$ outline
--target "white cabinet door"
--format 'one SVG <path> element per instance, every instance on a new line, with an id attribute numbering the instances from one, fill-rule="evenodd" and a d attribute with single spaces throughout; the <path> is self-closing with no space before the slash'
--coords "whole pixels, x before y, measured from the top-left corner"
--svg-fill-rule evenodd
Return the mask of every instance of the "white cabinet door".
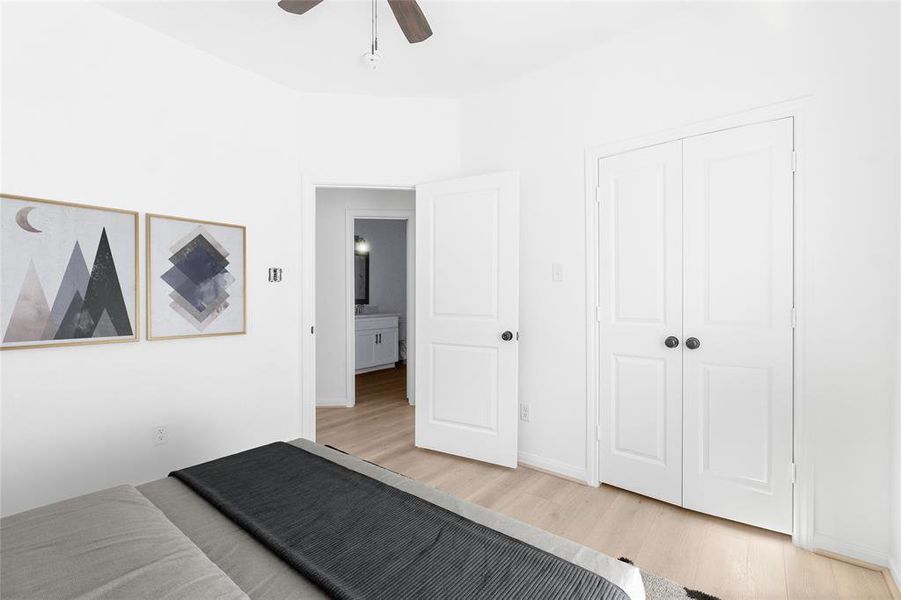
<path id="1" fill-rule="evenodd" d="M 684 342 L 684 507 L 786 533 L 792 529 L 792 389 L 793 223 L 792 122 L 791 118 L 694 137 L 684 141 L 684 337 L 698 339 L 700 346 L 692 350 L 688 338 Z"/>
<path id="2" fill-rule="evenodd" d="M 682 339 L 681 142 L 677 141 L 602 159 L 599 165 L 599 315 L 600 467 L 601 481 L 679 505 L 682 499 L 682 368 L 681 345 L 667 348 L 666 338 Z"/>
<path id="3" fill-rule="evenodd" d="M 359 370 L 371 367 L 377 364 L 375 355 L 376 343 L 376 333 L 372 331 L 364 331 L 355 333 L 355 355 L 356 361 L 355 368 Z"/>
<path id="4" fill-rule="evenodd" d="M 517 465 L 517 416 L 518 240 L 518 176 L 514 173 L 500 173 L 416 186 L 416 217 L 415 438 L 417 446 L 511 467 Z"/>
<path id="5" fill-rule="evenodd" d="M 375 364 L 380 365 L 390 364 L 397 362 L 398 356 L 398 333 L 397 329 L 387 329 L 376 332 L 376 341 L 374 349 L 374 356 Z"/>

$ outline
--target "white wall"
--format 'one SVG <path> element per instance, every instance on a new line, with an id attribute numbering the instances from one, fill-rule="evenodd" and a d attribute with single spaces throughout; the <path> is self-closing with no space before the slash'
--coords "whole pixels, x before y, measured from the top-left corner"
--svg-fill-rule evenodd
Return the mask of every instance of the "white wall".
<path id="1" fill-rule="evenodd" d="M 277 439 L 295 438 L 300 432 L 298 332 L 301 173 L 317 180 L 356 182 L 413 181 L 449 176 L 459 169 L 459 107 L 450 101 L 313 95 L 300 95 L 184 45 L 93 3 L 2 3 L 2 192 L 246 224 L 248 240 L 248 336 L 2 352 L 0 356 L 2 409 L 0 473 L 2 514 L 125 482 L 138 483 L 164 476 L 169 470 Z M 157 425 L 169 426 L 169 444 L 153 447 L 150 430 Z M 283 266 L 286 279 L 278 285 L 267 283 L 266 268 Z"/>
<path id="2" fill-rule="evenodd" d="M 363 237 L 368 241 L 370 248 L 370 297 L 369 312 L 377 312 L 381 314 L 399 314 L 399 341 L 406 341 L 407 281 L 407 222 L 403 220 L 375 219 L 358 219 L 355 223 L 355 234 Z"/>
<path id="3" fill-rule="evenodd" d="M 584 471 L 586 456 L 586 320 L 584 151 L 590 146 L 638 136 L 799 97 L 811 95 L 806 157 L 802 157 L 809 181 L 806 250 L 808 256 L 806 324 L 807 398 L 810 405 L 815 474 L 815 545 L 884 564 L 889 554 L 891 507 L 888 489 L 892 456 L 892 407 L 898 358 L 898 161 L 899 75 L 897 5 L 887 4 L 729 4 L 717 7 L 695 7 L 682 22 L 655 25 L 463 101 L 463 165 L 466 172 L 514 169 L 521 172 L 522 207 L 520 401 L 531 405 L 531 422 L 520 424 L 520 450 L 568 472 Z M 551 263 L 564 264 L 566 280 L 558 284 L 551 281 Z"/>
<path id="4" fill-rule="evenodd" d="M 383 210 L 387 209 L 414 210 L 415 194 L 410 190 L 319 188 L 316 193 L 316 401 L 321 405 L 345 405 L 348 397 L 347 383 L 346 336 L 346 212 L 350 209 L 364 209 Z"/>

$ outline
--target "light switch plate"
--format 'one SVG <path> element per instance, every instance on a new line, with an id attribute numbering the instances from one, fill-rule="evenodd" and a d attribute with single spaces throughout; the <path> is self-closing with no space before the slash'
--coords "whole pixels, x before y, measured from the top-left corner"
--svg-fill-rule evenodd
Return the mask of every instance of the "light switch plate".
<path id="1" fill-rule="evenodd" d="M 557 282 L 562 282 L 564 278 L 563 265 L 559 263 L 554 263 L 552 266 L 552 281 Z"/>

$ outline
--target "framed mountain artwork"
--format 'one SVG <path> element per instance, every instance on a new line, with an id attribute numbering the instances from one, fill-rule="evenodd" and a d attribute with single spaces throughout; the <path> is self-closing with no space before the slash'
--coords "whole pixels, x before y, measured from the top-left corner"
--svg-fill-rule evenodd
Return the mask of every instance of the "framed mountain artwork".
<path id="1" fill-rule="evenodd" d="M 138 341 L 138 213 L 95 206 L 0 194 L 0 350 L 55 346 Z"/>
<path id="2" fill-rule="evenodd" d="M 246 232 L 243 226 L 151 214 L 146 216 L 147 303 L 148 309 L 147 340 L 246 334 L 246 291 L 245 268 Z"/>

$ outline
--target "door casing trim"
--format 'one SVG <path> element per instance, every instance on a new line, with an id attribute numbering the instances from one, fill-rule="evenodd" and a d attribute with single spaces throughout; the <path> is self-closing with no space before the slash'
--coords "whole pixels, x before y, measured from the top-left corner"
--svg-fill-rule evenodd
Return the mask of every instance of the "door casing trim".
<path id="1" fill-rule="evenodd" d="M 316 290 L 316 190 L 322 188 L 342 188 L 415 191 L 416 184 L 408 182 L 364 183 L 356 182 L 350 183 L 313 177 L 301 173 L 300 223 L 301 237 L 299 246 L 300 260 L 300 298 L 299 343 L 298 351 L 300 363 L 298 389 L 300 407 L 298 429 L 301 437 L 315 442 L 316 436 L 316 345 L 314 329 L 316 320 L 315 296 Z M 408 382 L 412 371 L 408 370 Z M 408 290 L 410 278 L 408 273 Z M 408 297 L 408 314 L 410 310 Z"/>
<path id="2" fill-rule="evenodd" d="M 406 387 L 408 404 L 414 405 L 414 401 L 415 344 L 415 210 L 400 209 L 348 208 L 345 212 L 345 316 L 346 383 L 345 407 L 355 407 L 355 378 L 356 374 L 355 361 L 355 348 L 356 344 L 354 312 L 355 301 L 354 292 L 354 258 L 353 243 L 356 220 L 395 220 L 407 222 L 405 239 L 406 247 L 406 279 L 405 283 L 407 308 L 405 318 L 407 337 L 407 358 Z"/>

